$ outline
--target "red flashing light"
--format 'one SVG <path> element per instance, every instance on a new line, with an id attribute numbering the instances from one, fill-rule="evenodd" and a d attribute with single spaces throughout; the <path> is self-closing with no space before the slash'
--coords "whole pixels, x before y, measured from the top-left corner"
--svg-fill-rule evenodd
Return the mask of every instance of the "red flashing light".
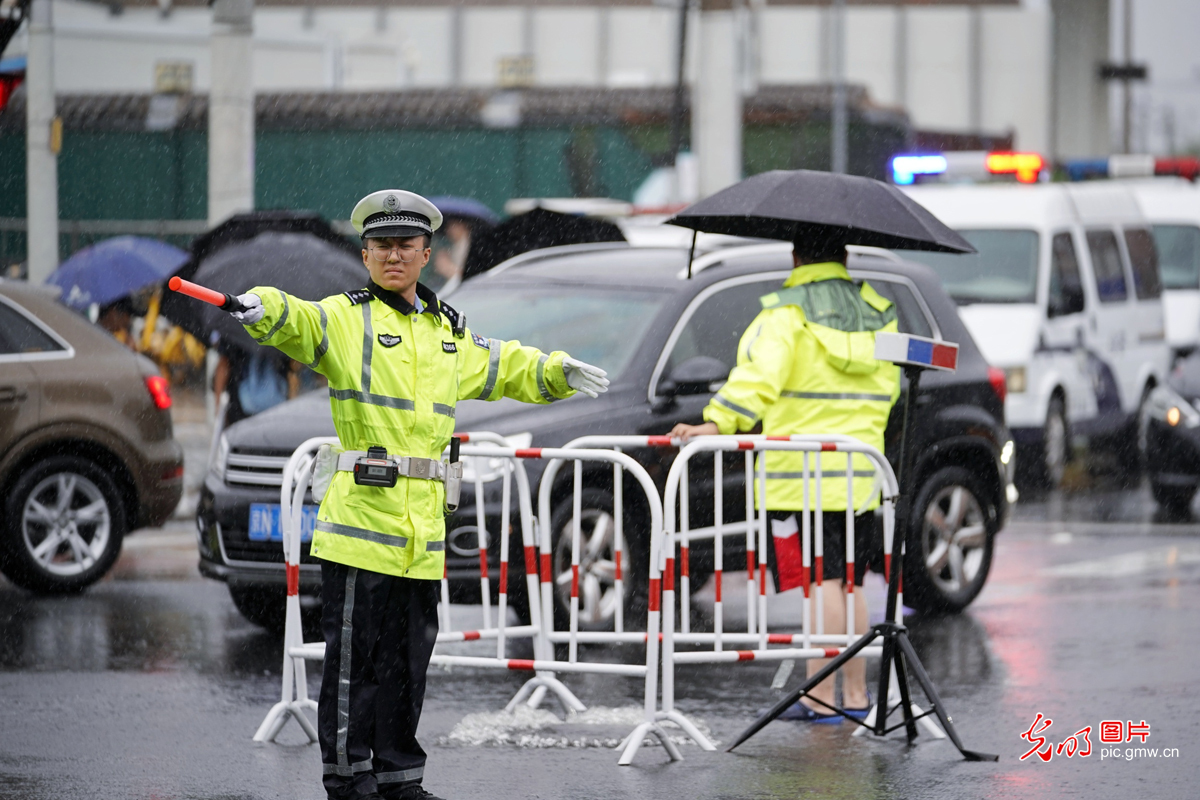
<path id="1" fill-rule="evenodd" d="M 156 407 L 160 410 L 165 410 L 170 408 L 172 404 L 168 383 L 165 378 L 156 375 L 145 377 L 145 383 L 147 388 Z"/>
<path id="2" fill-rule="evenodd" d="M 987 171 L 994 174 L 1015 174 L 1019 182 L 1028 183 L 1036 182 L 1045 163 L 1040 154 L 1032 153 L 994 152 L 987 155 L 986 160 Z"/>
<path id="3" fill-rule="evenodd" d="M 1200 159 L 1193 157 L 1182 157 L 1180 158 L 1159 158 L 1155 160 L 1154 171 L 1155 175 L 1176 175 L 1194 182 L 1200 174 Z"/>
<path id="4" fill-rule="evenodd" d="M 1007 394 L 1007 382 L 1006 375 L 1003 369 L 988 366 L 988 379 L 994 391 L 1002 403 L 1005 402 Z"/>

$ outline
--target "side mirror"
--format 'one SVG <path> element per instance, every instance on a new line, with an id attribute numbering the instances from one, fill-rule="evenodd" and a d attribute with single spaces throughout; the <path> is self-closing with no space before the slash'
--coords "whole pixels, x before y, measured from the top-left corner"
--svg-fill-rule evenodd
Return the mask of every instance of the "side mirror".
<path id="1" fill-rule="evenodd" d="M 683 362 L 673 369 L 667 380 L 660 384 L 659 393 L 666 396 L 676 396 L 710 394 L 716 391 L 726 382 L 730 368 L 718 359 L 705 356 L 696 356 Z"/>

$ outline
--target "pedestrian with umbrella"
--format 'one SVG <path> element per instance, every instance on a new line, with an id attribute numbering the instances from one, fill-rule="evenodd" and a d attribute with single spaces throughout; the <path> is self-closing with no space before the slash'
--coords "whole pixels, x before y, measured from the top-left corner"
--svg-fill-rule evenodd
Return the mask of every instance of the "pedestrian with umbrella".
<path id="1" fill-rule="evenodd" d="M 47 278 L 47 284 L 59 287 L 62 291 L 60 302 L 84 314 L 92 305 L 98 308 L 96 322 L 125 345 L 133 347 L 130 326 L 137 309 L 131 297 L 145 289 L 162 283 L 188 259 L 187 252 L 153 239 L 130 236 L 122 236 L 106 240 L 80 250 L 65 261 Z"/>
<path id="2" fill-rule="evenodd" d="M 440 196 L 429 199 L 443 215 L 444 223 L 438 234 L 436 245 L 431 262 L 422 275 L 422 283 L 443 296 L 448 296 L 461 284 L 468 255 L 474 238 L 485 233 L 499 223 L 499 217 L 488 207 L 478 200 L 449 196 Z"/>
<path id="3" fill-rule="evenodd" d="M 895 307 L 866 283 L 855 285 L 845 267 L 847 244 L 972 253 L 971 245 L 894 187 L 863 177 L 800 170 L 767 172 L 738 183 L 683 210 L 668 222 L 698 231 L 792 241 L 795 267 L 780 289 L 761 298 L 762 310 L 740 339 L 735 369 L 703 412 L 704 424 L 675 426 L 670 435 L 681 438 L 748 431 L 760 422 L 766 435 L 813 433 L 850 435 L 883 452 L 885 427 L 900 392 L 899 367 L 874 359 L 875 333 L 897 331 Z M 870 463 L 859 455 L 852 461 L 853 481 L 848 493 L 845 480 L 827 481 L 821 488 L 824 563 L 822 591 L 825 633 L 846 633 L 846 595 L 853 594 L 856 632 L 865 633 L 869 614 L 860 587 L 869 564 L 882 568 L 874 511 L 880 502 Z M 803 584 L 797 512 L 801 511 L 806 490 L 814 497 L 817 487 L 803 485 L 804 454 L 774 451 L 766 453 L 766 506 L 771 523 L 769 562 L 779 592 Z M 840 723 L 832 675 L 778 718 L 817 722 Z M 843 670 L 843 711 L 860 718 L 866 717 L 870 704 L 862 659 L 854 659 Z M 846 575 L 846 508 L 854 508 L 855 575 Z M 824 454 L 821 467 L 826 475 L 846 474 L 846 455 Z M 809 659 L 808 675 L 819 673 L 826 660 Z"/>

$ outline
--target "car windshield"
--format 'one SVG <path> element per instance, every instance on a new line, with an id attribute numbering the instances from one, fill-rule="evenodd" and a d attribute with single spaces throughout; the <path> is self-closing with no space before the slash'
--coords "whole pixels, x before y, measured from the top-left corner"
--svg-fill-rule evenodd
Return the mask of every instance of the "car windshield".
<path id="1" fill-rule="evenodd" d="M 977 249 L 977 254 L 962 255 L 922 251 L 899 250 L 903 257 L 928 265 L 938 273 L 946 290 L 959 306 L 974 303 L 1030 303 L 1035 302 L 1038 264 L 1038 233 L 1031 230 L 1010 230 L 979 229 L 957 231 Z"/>
<path id="2" fill-rule="evenodd" d="M 1155 225 L 1153 229 L 1162 279 L 1163 287 L 1169 290 L 1192 289 L 1200 288 L 1200 227 L 1189 225 Z"/>
<path id="3" fill-rule="evenodd" d="M 606 369 L 611 380 L 618 380 L 641 345 L 647 329 L 667 298 L 665 294 L 643 291 L 572 286 L 526 287 L 498 287 L 484 283 L 467 284 L 452 297 L 453 306 L 466 315 L 468 326 L 473 333 L 490 338 L 519 341 L 547 352 L 563 350 L 575 358 Z"/>

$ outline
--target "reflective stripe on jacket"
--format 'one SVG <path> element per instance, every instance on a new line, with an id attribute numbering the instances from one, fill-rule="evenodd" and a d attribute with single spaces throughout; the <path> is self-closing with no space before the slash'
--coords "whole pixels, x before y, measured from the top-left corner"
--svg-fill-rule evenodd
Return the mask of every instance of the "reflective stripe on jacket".
<path id="1" fill-rule="evenodd" d="M 855 286 L 844 266 L 833 262 L 796 267 L 780 290 L 761 298 L 763 309 L 740 339 L 736 365 L 727 382 L 704 410 L 704 419 L 716 423 L 722 435 L 749 430 L 761 419 L 766 435 L 837 434 L 853 436 L 883 452 L 884 432 L 892 406 L 899 395 L 899 367 L 873 359 L 875 331 L 897 331 L 894 307 L 868 285 Z M 803 507 L 804 453 L 766 452 L 767 507 L 772 510 L 797 510 Z M 844 454 L 821 454 L 823 510 L 845 510 L 847 497 Z M 873 466 L 866 457 L 853 458 L 853 492 L 855 509 L 874 508 L 878 503 L 878 491 L 873 492 Z M 810 472 L 815 472 L 816 454 L 809 456 Z M 815 507 L 815 481 L 809 501 Z"/>
<path id="2" fill-rule="evenodd" d="M 430 290 L 417 286 L 425 308 L 418 314 L 401 298 L 375 288 L 390 300 L 387 304 L 363 289 L 309 303 L 270 287 L 251 289 L 262 301 L 266 314 L 246 330 L 261 344 L 272 346 L 327 377 L 333 422 L 344 450 L 366 450 L 372 446 L 385 446 L 389 454 L 441 459 L 455 426 L 455 410 L 458 400 L 509 397 L 531 403 L 547 403 L 573 395 L 562 370 L 563 351 L 545 354 L 535 348 L 478 336 L 467 330 L 461 338 L 455 336 L 451 322 Z M 444 489 L 442 482 L 401 477 L 394 488 L 357 486 L 351 472 L 337 472 L 320 506 L 310 553 L 315 557 L 390 575 L 433 580 L 443 578 L 445 552 Z"/>

